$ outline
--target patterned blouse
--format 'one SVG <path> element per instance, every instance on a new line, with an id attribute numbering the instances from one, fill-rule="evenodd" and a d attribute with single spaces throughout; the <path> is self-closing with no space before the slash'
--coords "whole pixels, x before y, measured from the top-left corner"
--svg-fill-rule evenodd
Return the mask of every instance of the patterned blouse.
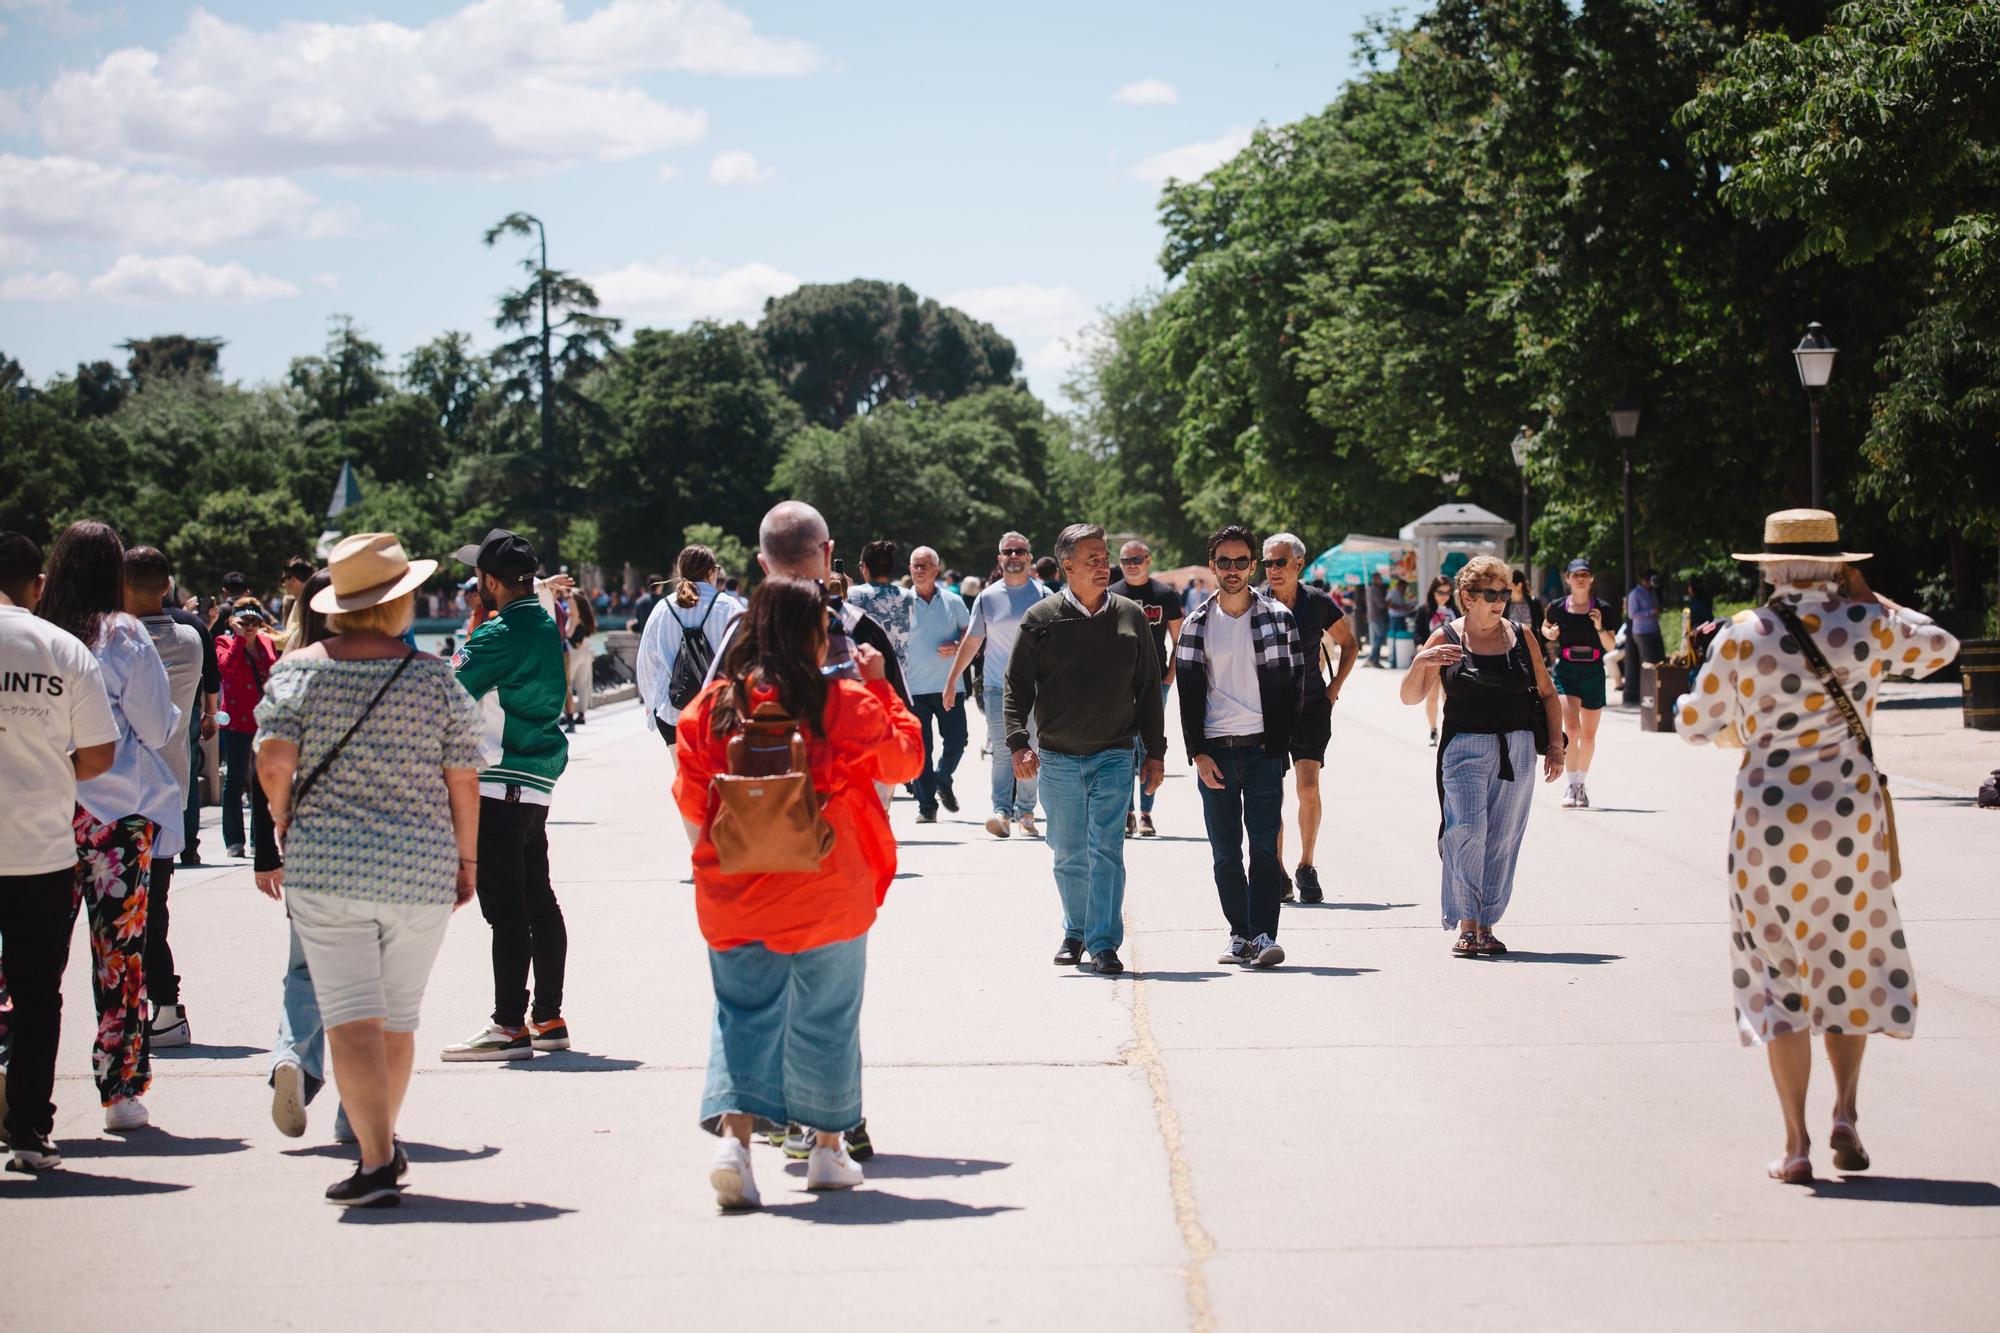
<path id="1" fill-rule="evenodd" d="M 478 769 L 483 763 L 479 707 L 442 659 L 420 654 L 413 660 L 294 812 L 286 841 L 285 887 L 395 904 L 448 904 L 454 900 L 458 853 L 444 777 L 445 769 Z M 257 711 L 258 741 L 279 740 L 299 746 L 299 778 L 308 775 L 381 690 L 401 659 L 338 660 L 287 656 L 273 668 Z"/>

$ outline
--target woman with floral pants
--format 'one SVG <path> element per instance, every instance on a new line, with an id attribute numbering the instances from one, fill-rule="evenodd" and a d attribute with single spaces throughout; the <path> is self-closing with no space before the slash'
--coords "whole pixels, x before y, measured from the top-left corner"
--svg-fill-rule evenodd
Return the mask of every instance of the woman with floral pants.
<path id="1" fill-rule="evenodd" d="M 78 805 L 74 825 L 79 852 L 70 914 L 72 925 L 79 908 L 88 903 L 93 969 L 93 988 L 98 1024 L 93 1050 L 93 1075 L 104 1107 L 142 1097 L 150 1086 L 150 1059 L 145 1039 L 146 1015 L 143 957 L 146 939 L 147 892 L 156 826 L 142 816 L 131 816 L 107 825 Z"/>

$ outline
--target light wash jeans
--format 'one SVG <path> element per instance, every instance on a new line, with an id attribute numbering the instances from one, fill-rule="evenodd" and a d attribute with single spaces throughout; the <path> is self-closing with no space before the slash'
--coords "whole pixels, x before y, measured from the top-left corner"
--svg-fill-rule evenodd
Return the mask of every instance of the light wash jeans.
<path id="1" fill-rule="evenodd" d="M 1012 754 L 1007 745 L 1004 715 L 1004 696 L 1001 690 L 987 689 L 984 694 L 991 762 L 991 807 L 993 811 L 1016 819 L 1033 815 L 1037 801 L 1039 784 L 1037 777 L 1017 781 L 1014 775 Z M 1032 748 L 1038 740 L 1038 728 L 1031 714 L 1029 721 L 1029 742 Z"/>
<path id="2" fill-rule="evenodd" d="M 1122 748 L 1082 757 L 1046 751 L 1040 754 L 1041 780 L 1046 794 L 1047 840 L 1054 858 L 1054 871 L 1061 900 L 1065 938 L 1082 939 L 1090 953 L 1123 945 L 1122 906 L 1125 886 L 1124 821 L 1133 785 L 1134 753 Z"/>
<path id="3" fill-rule="evenodd" d="M 700 1111 L 703 1128 L 719 1135 L 724 1114 L 751 1114 L 760 1131 L 796 1124 L 825 1133 L 845 1133 L 862 1121 L 860 1018 L 866 967 L 866 934 L 849 940 L 794 954 L 775 953 L 755 941 L 727 951 L 708 950 L 716 1003 L 708 1070 Z"/>
<path id="4" fill-rule="evenodd" d="M 1133 742 L 1134 752 L 1134 783 L 1133 791 L 1137 796 L 1139 812 L 1150 814 L 1155 807 L 1157 792 L 1148 792 L 1143 789 L 1143 764 L 1145 757 L 1144 737 L 1135 735 Z M 1167 702 L 1171 687 L 1164 682 L 1161 686 L 1161 694 L 1163 705 Z M 1126 812 L 1130 813 L 1133 807 L 1132 795 L 1128 794 Z"/>
<path id="5" fill-rule="evenodd" d="M 1454 930 L 1460 920 L 1470 919 L 1490 927 L 1501 919 L 1509 903 L 1516 865 L 1540 767 L 1531 730 L 1522 730 L 1501 736 L 1464 733 L 1453 734 L 1440 758 L 1444 828 L 1440 838 L 1443 926 Z M 1500 744 L 1507 744 L 1514 780 L 1500 781 Z"/>
<path id="6" fill-rule="evenodd" d="M 273 1049 L 272 1074 L 280 1063 L 295 1063 L 300 1067 L 305 1101 L 309 1104 L 325 1084 L 325 1038 L 316 995 L 298 935 L 288 924 L 289 952 L 287 970 L 283 981 L 281 1014 Z M 335 1137 L 344 1140 L 350 1136 L 343 1107 L 336 1111 Z"/>

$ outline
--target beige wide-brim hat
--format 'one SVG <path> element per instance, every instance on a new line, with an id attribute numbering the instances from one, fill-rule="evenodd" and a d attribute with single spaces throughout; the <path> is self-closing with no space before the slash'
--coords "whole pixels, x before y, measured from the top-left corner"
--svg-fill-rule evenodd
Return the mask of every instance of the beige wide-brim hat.
<path id="1" fill-rule="evenodd" d="M 389 602 L 421 586 L 439 567 L 435 559 L 410 560 L 397 536 L 387 533 L 364 533 L 345 537 L 334 547 L 328 561 L 331 585 L 315 594 L 311 602 L 312 609 L 323 614 L 353 612 Z"/>
<path id="2" fill-rule="evenodd" d="M 1769 514 L 1764 522 L 1764 551 L 1752 553 L 1733 553 L 1733 559 L 1761 563 L 1797 560 L 1811 560 L 1831 562 L 1855 562 L 1871 558 L 1872 554 L 1842 550 L 1835 514 L 1816 509 L 1790 509 Z"/>

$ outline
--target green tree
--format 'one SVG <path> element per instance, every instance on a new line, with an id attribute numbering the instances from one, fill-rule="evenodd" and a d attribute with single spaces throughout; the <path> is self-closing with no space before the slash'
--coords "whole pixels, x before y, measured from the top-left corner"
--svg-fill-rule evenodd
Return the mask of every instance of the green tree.
<path id="1" fill-rule="evenodd" d="M 437 414 L 440 427 L 453 449 L 464 447 L 488 412 L 495 379 L 489 362 L 475 350 L 468 333 L 449 331 L 408 353 L 401 376 L 407 390 L 430 400 Z"/>
<path id="2" fill-rule="evenodd" d="M 149 338 L 129 340 L 119 345 L 129 353 L 128 370 L 134 380 L 143 383 L 153 380 L 188 375 L 210 378 L 218 375 L 221 349 L 226 345 L 224 339 L 191 337 L 179 334 L 169 334 Z"/>
<path id="3" fill-rule="evenodd" d="M 860 279 L 838 284 L 809 285 L 768 301 L 756 332 L 767 365 L 811 423 L 838 429 L 855 415 L 887 403 L 953 399 L 987 386 L 1011 384 L 1018 359 L 1014 345 L 989 326 L 900 284 Z"/>
<path id="4" fill-rule="evenodd" d="M 674 535 L 702 522 L 743 538 L 752 535 L 770 500 L 770 482 L 782 441 L 799 427 L 799 413 L 764 369 L 749 331 L 739 324 L 697 323 L 685 331 L 643 329 L 593 386 L 611 426 L 597 442 L 584 478 L 599 525 L 601 546 L 595 555 L 608 568 L 623 560 L 664 572 L 678 553 Z"/>
<path id="5" fill-rule="evenodd" d="M 385 371 L 385 355 L 382 346 L 362 336 L 362 331 L 350 314 L 329 315 L 329 330 L 324 349 L 320 355 L 293 358 L 286 381 L 306 399 L 306 419 L 342 423 L 352 413 L 380 402 L 391 391 Z"/>
<path id="6" fill-rule="evenodd" d="M 745 587 L 753 585 L 761 576 L 761 568 L 756 564 L 753 549 L 737 536 L 712 523 L 698 523 L 685 528 L 682 537 L 682 545 L 700 545 L 708 547 L 724 570 L 742 579 Z M 670 567 L 661 565 L 660 570 L 666 571 Z"/>
<path id="7" fill-rule="evenodd" d="M 233 489 L 205 496 L 194 516 L 171 541 L 167 549 L 174 560 L 178 579 L 194 588 L 215 588 L 224 574 L 234 569 L 260 575 L 294 552 L 310 549 L 318 528 L 295 501 L 281 493 Z"/>

